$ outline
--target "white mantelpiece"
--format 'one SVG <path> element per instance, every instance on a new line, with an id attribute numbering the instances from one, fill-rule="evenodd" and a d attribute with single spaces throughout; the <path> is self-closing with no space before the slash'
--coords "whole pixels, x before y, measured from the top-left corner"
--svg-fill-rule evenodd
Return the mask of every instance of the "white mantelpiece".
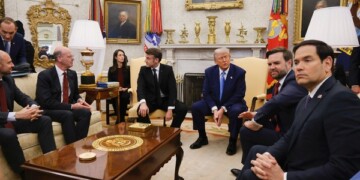
<path id="1" fill-rule="evenodd" d="M 256 57 L 264 57 L 265 52 L 266 44 L 211 44 L 213 45 L 207 44 L 164 44 L 160 46 L 163 52 L 163 58 L 173 65 L 174 69 L 174 73 L 182 75 L 186 73 L 203 73 L 206 68 L 214 65 L 213 56 L 214 50 L 221 47 L 225 47 L 230 49 L 232 59 L 236 58 L 249 57 L 251 56 Z"/>

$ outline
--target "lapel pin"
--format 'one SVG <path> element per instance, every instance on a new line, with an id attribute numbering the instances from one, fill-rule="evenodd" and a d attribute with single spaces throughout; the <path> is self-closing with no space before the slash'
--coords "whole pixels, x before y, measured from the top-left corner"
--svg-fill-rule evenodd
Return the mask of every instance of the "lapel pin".
<path id="1" fill-rule="evenodd" d="M 230 75 L 230 79 L 233 79 L 232 75 L 231 77 Z"/>
<path id="2" fill-rule="evenodd" d="M 321 94 L 317 96 L 318 99 L 322 98 L 322 94 Z"/>

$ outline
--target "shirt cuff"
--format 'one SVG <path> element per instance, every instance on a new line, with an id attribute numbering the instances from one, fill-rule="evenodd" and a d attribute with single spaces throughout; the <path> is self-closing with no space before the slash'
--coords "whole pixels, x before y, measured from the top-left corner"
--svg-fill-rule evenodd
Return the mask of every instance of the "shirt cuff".
<path id="1" fill-rule="evenodd" d="M 284 174 L 283 179 L 286 180 L 287 180 L 287 172 L 284 172 Z"/>
<path id="2" fill-rule="evenodd" d="M 16 121 L 15 114 L 15 112 L 9 112 L 8 114 L 7 121 Z"/>
<path id="3" fill-rule="evenodd" d="M 140 104 L 145 103 L 146 103 L 146 100 L 145 99 L 141 99 L 139 102 Z"/>
<path id="4" fill-rule="evenodd" d="M 223 108 L 225 113 L 227 112 L 227 110 L 225 106 L 221 106 L 222 110 Z"/>
<path id="5" fill-rule="evenodd" d="M 255 121 L 253 117 L 252 119 L 250 120 L 256 124 L 256 126 L 262 126 L 262 125 Z"/>
<path id="6" fill-rule="evenodd" d="M 171 108 L 171 110 L 175 109 L 175 106 L 168 106 L 168 110 L 170 110 Z"/>
<path id="7" fill-rule="evenodd" d="M 213 114 L 215 110 L 217 110 L 219 109 L 215 106 L 214 105 L 211 109 L 211 110 Z"/>

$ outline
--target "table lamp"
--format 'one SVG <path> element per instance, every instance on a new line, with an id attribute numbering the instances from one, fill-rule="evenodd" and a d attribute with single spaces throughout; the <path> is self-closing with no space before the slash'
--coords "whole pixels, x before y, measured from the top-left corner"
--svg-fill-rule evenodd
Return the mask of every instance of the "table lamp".
<path id="1" fill-rule="evenodd" d="M 355 47 L 359 46 L 358 40 L 351 14 L 349 8 L 345 7 L 330 7 L 326 8 L 315 10 L 312 17 L 306 34 L 304 40 L 309 40 L 311 39 L 320 40 L 326 43 L 336 50 L 336 48 Z"/>
<path id="2" fill-rule="evenodd" d="M 100 27 L 97 21 L 87 20 L 76 20 L 71 31 L 68 47 L 74 49 L 81 49 L 81 64 L 86 68 L 85 72 L 81 74 L 81 82 L 80 87 L 96 87 L 94 73 L 90 72 L 90 68 L 94 63 L 93 54 L 94 56 L 94 49 L 101 49 L 105 48 L 103 37 L 101 32 Z"/>

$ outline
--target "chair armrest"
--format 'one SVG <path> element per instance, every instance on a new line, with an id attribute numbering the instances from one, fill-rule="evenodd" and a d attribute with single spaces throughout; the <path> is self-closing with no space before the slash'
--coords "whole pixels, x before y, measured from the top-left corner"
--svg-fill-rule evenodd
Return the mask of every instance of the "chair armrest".
<path id="1" fill-rule="evenodd" d="M 254 97 L 253 97 L 250 109 L 250 112 L 253 112 L 255 110 L 256 102 L 256 101 L 260 100 L 258 101 L 265 101 L 266 97 L 266 94 L 260 94 L 258 95 Z"/>

